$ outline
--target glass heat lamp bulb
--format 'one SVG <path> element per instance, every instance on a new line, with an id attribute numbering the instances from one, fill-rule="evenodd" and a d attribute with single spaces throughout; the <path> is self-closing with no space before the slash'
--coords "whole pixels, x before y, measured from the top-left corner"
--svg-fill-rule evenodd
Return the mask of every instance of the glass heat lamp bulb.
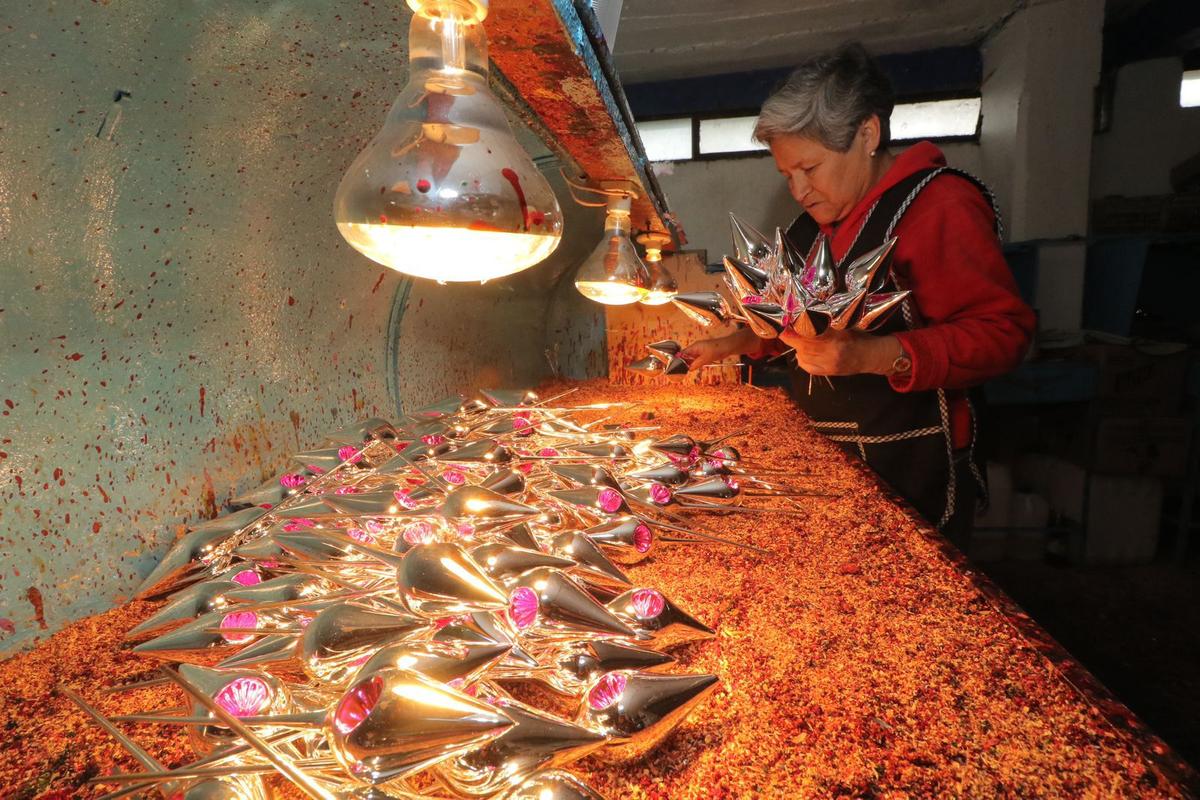
<path id="1" fill-rule="evenodd" d="M 637 302 L 646 296 L 650 283 L 648 270 L 638 256 L 630 237 L 631 222 L 630 217 L 631 202 L 627 196 L 611 197 L 608 203 L 604 235 L 594 250 L 580 266 L 575 278 L 575 285 L 578 291 L 589 299 L 608 305 L 625 305 Z"/>
<path id="2" fill-rule="evenodd" d="M 489 0 L 407 0 L 414 12 L 409 31 L 410 74 L 408 83 L 390 109 L 383 128 L 351 164 L 335 193 L 334 214 L 338 229 L 349 244 L 374 261 L 406 274 L 440 281 L 484 281 L 518 272 L 541 262 L 556 249 L 562 234 L 562 214 L 553 190 L 514 137 L 500 102 L 489 90 L 486 34 L 483 24 Z"/>
<path id="3" fill-rule="evenodd" d="M 646 255 L 644 260 L 649 273 L 649 285 L 645 296 L 638 301 L 644 305 L 655 306 L 667 304 L 678 294 L 678 286 L 675 279 L 662 262 L 662 248 L 671 242 L 670 237 L 663 233 L 651 232 L 638 236 L 638 242 L 645 247 Z"/>

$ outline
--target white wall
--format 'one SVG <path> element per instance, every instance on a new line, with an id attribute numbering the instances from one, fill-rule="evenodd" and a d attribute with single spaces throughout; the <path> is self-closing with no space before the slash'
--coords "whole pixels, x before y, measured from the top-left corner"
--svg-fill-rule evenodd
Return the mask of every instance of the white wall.
<path id="1" fill-rule="evenodd" d="M 1126 65 L 1118 73 L 1113 101 L 1111 123 L 1109 131 L 1095 135 L 1092 157 L 1091 196 L 1098 197 L 1113 195 L 1139 196 L 1171 193 L 1169 170 L 1180 162 L 1200 152 L 1200 108 L 1179 108 L 1179 94 L 1182 65 L 1178 58 L 1163 58 Z"/>

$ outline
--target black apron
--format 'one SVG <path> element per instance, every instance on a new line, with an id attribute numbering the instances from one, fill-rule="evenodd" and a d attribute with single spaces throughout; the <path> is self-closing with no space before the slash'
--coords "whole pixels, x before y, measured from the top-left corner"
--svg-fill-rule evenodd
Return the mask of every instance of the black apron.
<path id="1" fill-rule="evenodd" d="M 890 486 L 940 529 L 964 514 L 973 515 L 974 509 L 955 502 L 960 494 L 973 497 L 975 492 L 960 491 L 960 483 L 973 477 L 983 498 L 987 489 L 974 454 L 974 411 L 972 407 L 972 444 L 966 453 L 955 454 L 947 395 L 944 389 L 904 393 L 893 391 L 887 377 L 870 374 L 812 378 L 796 366 L 793 372 L 793 396 L 812 421 L 815 429 L 851 453 L 860 456 Z M 871 210 L 856 239 L 840 263 L 848 263 L 885 242 L 918 194 L 938 175 L 949 175 L 968 180 L 981 191 L 994 210 L 998 238 L 1000 234 L 1000 216 L 991 191 L 973 176 L 945 167 L 917 172 L 885 191 Z M 923 325 L 911 295 L 873 335 L 890 335 Z M 786 234 L 802 253 L 810 254 L 820 232 L 817 223 L 805 213 L 790 225 Z M 892 271 L 888 279 L 900 289 L 904 288 Z"/>

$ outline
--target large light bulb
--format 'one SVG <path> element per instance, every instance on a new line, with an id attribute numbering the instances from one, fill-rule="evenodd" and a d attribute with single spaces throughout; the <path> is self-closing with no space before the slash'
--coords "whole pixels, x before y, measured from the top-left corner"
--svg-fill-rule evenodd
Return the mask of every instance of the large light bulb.
<path id="1" fill-rule="evenodd" d="M 483 281 L 521 271 L 545 259 L 559 245 L 562 229 L 561 210 L 551 187 L 513 136 L 500 102 L 489 90 L 486 36 L 482 22 L 487 12 L 487 0 L 407 0 L 414 11 L 409 34 L 410 72 L 408 83 L 394 103 L 381 130 L 352 163 L 337 189 L 333 210 L 338 229 L 350 245 L 378 263 L 409 275 L 441 281 Z"/>
<path id="2" fill-rule="evenodd" d="M 648 270 L 638 256 L 630 237 L 630 200 L 628 196 L 610 197 L 608 204 L 603 237 L 591 254 L 580 266 L 575 278 L 576 289 L 587 298 L 609 305 L 624 305 L 637 302 L 646 296 L 650 283 Z"/>
<path id="3" fill-rule="evenodd" d="M 644 246 L 646 253 L 644 261 L 649 273 L 649 285 L 645 296 L 638 301 L 643 304 L 654 306 L 663 305 L 671 301 L 678 292 L 677 282 L 662 262 L 662 248 L 671 242 L 670 236 L 656 232 L 649 232 L 639 236 L 637 241 Z"/>

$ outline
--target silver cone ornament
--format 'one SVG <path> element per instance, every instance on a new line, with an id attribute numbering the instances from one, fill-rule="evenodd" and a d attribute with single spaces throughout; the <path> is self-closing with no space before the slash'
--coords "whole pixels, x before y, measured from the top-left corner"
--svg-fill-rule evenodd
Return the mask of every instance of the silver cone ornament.
<path id="1" fill-rule="evenodd" d="M 157 610 L 129 633 L 133 652 L 164 663 L 184 662 L 178 672 L 163 665 L 161 682 L 174 682 L 189 698 L 185 707 L 126 715 L 115 722 L 180 726 L 197 752 L 195 762 L 167 771 L 93 708 L 89 714 L 134 754 L 144 772 L 124 777 L 170 796 L 266 800 L 265 775 L 276 773 L 309 797 L 363 800 L 424 796 L 433 781 L 437 796 L 594 800 L 598 795 L 563 769 L 584 756 L 623 759 L 644 755 L 701 703 L 716 681 L 711 675 L 680 675 L 667 647 L 711 636 L 713 631 L 655 589 L 632 586 L 622 566 L 653 558 L 666 547 L 735 546 L 752 553 L 758 548 L 709 533 L 692 518 L 698 511 L 774 513 L 788 510 L 741 506 L 745 497 L 790 496 L 771 476 L 760 477 L 728 439 L 661 433 L 645 423 L 617 424 L 610 416 L 628 405 L 599 403 L 575 407 L 521 391 L 487 390 L 444 399 L 393 424 L 376 418 L 342 429 L 292 457 L 285 472 L 238 498 L 229 513 L 193 526 L 143 582 L 142 597 L 166 597 Z M 793 254 L 777 257 L 770 243 L 743 225 L 737 279 L 770 294 L 781 278 L 799 281 Z M 885 254 L 856 265 L 846 289 L 866 288 L 865 314 L 880 289 Z M 536 682 L 563 697 L 554 709 L 519 703 L 502 688 L 513 682 Z M 679 295 L 675 302 L 721 323 L 732 318 L 721 296 Z M 678 342 L 663 339 L 650 346 L 660 372 L 687 371 Z M 762 321 L 773 299 L 735 298 Z"/>

